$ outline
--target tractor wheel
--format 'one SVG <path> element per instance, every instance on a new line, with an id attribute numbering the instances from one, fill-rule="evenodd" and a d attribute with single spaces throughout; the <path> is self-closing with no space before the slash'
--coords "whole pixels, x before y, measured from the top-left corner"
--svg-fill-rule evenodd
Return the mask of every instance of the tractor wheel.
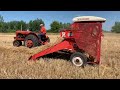
<path id="1" fill-rule="evenodd" d="M 73 53 L 70 57 L 71 62 L 76 66 L 80 67 L 84 67 L 87 63 L 87 57 L 83 54 L 79 52 L 74 52 L 76 53 Z"/>
<path id="2" fill-rule="evenodd" d="M 22 45 L 22 42 L 17 40 L 14 40 L 13 42 L 13 46 L 14 46 L 18 47 Z"/>
<path id="3" fill-rule="evenodd" d="M 38 46 L 39 42 L 38 43 L 38 39 L 35 35 L 29 34 L 31 35 L 26 36 L 24 41 L 24 45 L 29 48 L 35 47 Z"/>

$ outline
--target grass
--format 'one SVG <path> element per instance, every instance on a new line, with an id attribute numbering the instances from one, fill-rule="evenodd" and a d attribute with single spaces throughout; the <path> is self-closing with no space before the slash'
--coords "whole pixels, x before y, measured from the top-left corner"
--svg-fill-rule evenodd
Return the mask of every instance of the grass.
<path id="1" fill-rule="evenodd" d="M 66 60 L 62 59 L 45 58 L 41 58 L 38 60 L 34 62 L 35 61 L 28 61 L 28 58 L 35 53 L 40 51 L 60 41 L 59 37 L 59 35 L 55 35 L 49 34 L 49 35 L 51 42 L 51 43 L 45 46 L 37 47 L 33 49 L 29 49 L 25 47 L 21 46 L 22 47 L 13 47 L 12 43 L 14 39 L 12 38 L 16 35 L 12 34 L 2 34 L 1 32 L 0 37 L 0 79 L 6 78 L 7 79 L 120 79 L 120 60 L 120 34 L 110 33 L 104 33 L 104 37 L 102 38 L 101 55 L 101 64 L 98 66 L 90 66 L 88 65 L 84 68 L 74 66 L 72 63 Z M 57 41 L 58 39 L 59 39 L 59 41 Z"/>

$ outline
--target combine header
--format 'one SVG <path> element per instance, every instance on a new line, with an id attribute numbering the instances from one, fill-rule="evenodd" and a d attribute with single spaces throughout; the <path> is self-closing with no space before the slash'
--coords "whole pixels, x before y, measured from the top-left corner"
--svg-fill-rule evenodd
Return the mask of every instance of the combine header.
<path id="1" fill-rule="evenodd" d="M 106 21 L 106 19 L 100 17 L 90 16 L 80 16 L 82 17 L 77 17 L 73 18 L 73 23 L 71 25 L 69 30 L 67 29 L 61 30 L 59 35 L 65 39 L 61 42 L 51 47 L 36 54 L 30 57 L 29 60 L 36 60 L 36 59 L 45 55 L 53 53 L 58 51 L 69 52 L 71 54 L 70 59 L 72 63 L 76 66 L 85 66 L 87 63 L 98 64 L 100 63 L 100 58 L 101 44 L 102 28 L 102 23 Z"/>

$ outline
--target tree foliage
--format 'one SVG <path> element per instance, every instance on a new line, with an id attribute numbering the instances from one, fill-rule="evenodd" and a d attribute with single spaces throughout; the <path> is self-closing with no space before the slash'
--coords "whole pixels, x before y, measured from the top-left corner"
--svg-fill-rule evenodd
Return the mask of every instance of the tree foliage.
<path id="1" fill-rule="evenodd" d="M 51 26 L 51 30 L 50 28 L 51 32 L 55 33 L 58 32 L 61 27 L 60 23 L 57 21 L 53 21 L 50 26 Z"/>
<path id="2" fill-rule="evenodd" d="M 36 18 L 38 19 L 34 20 L 30 20 L 29 24 L 28 25 L 30 30 L 36 32 L 38 32 L 40 29 L 40 24 L 44 24 L 45 25 L 43 20 L 41 19 Z"/>
<path id="3" fill-rule="evenodd" d="M 120 22 L 115 22 L 115 24 L 112 28 L 111 32 L 120 33 Z"/>
<path id="4" fill-rule="evenodd" d="M 56 33 L 59 32 L 60 29 L 67 29 L 70 25 L 70 23 L 64 23 L 56 21 L 53 21 L 50 26 L 51 26 L 50 32 Z"/>
<path id="5" fill-rule="evenodd" d="M 37 32 L 40 30 L 40 24 L 44 24 L 45 25 L 44 21 L 43 20 L 38 18 L 34 20 L 30 20 L 27 24 L 26 22 L 22 20 L 20 21 L 16 21 L 4 22 L 4 20 L 3 16 L 0 15 L 0 32 L 5 32 L 3 33 L 10 32 L 15 32 L 17 30 L 22 30 L 20 29 L 25 30 L 29 29 L 30 31 Z M 47 31 L 49 32 L 58 33 L 60 29 L 67 29 L 69 27 L 70 23 L 64 23 L 56 21 L 53 21 L 50 25 L 50 30 Z"/>
<path id="6" fill-rule="evenodd" d="M 3 31 L 4 21 L 3 16 L 0 15 L 0 31 Z"/>
<path id="7" fill-rule="evenodd" d="M 26 22 L 22 20 L 20 21 L 16 21 L 4 22 L 3 16 L 0 15 L 0 32 L 15 32 L 17 30 L 22 30 L 20 29 L 25 30 L 27 30 L 28 29 L 35 32 L 39 30 L 40 30 L 40 26 L 38 26 L 42 23 L 43 25 L 44 23 L 42 19 L 38 19 L 38 18 L 34 20 L 30 20 L 29 24 L 28 22 L 27 24 Z"/>

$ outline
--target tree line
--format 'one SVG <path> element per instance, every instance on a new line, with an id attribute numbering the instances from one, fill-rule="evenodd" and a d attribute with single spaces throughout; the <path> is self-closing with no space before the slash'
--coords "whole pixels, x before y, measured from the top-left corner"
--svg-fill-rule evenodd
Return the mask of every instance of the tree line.
<path id="1" fill-rule="evenodd" d="M 111 32 L 120 33 L 120 22 L 115 22 L 114 26 L 112 26 L 112 28 Z"/>
<path id="2" fill-rule="evenodd" d="M 24 21 L 23 20 L 19 21 L 15 21 L 5 22 L 3 16 L 0 15 L 0 32 L 4 33 L 15 32 L 17 30 L 22 30 L 20 29 L 25 30 L 29 30 L 34 32 L 38 32 L 40 30 L 40 26 L 39 26 L 41 23 L 45 25 L 45 24 L 43 20 L 38 18 L 34 20 L 31 20 L 27 23 Z M 58 31 L 62 28 L 66 28 L 69 27 L 70 23 L 64 23 L 56 21 L 53 21 L 50 25 L 50 29 L 46 31 L 55 33 L 60 32 Z"/>
<path id="3" fill-rule="evenodd" d="M 45 25 L 44 21 L 42 19 L 38 19 L 38 18 L 34 20 L 31 20 L 27 23 L 24 21 L 23 20 L 19 21 L 15 21 L 5 22 L 3 16 L 0 15 L 0 32 L 4 33 L 15 32 L 17 30 L 22 30 L 20 29 L 25 30 L 29 30 L 34 32 L 38 32 L 40 30 L 40 26 L 39 26 L 41 23 Z M 70 24 L 71 23 L 64 23 L 57 21 L 53 21 L 50 25 L 50 29 L 46 31 L 54 33 L 58 33 L 60 29 L 67 28 L 69 28 Z M 113 24 L 111 31 L 110 29 L 111 32 L 120 33 L 120 22 L 115 22 L 114 26 Z"/>

